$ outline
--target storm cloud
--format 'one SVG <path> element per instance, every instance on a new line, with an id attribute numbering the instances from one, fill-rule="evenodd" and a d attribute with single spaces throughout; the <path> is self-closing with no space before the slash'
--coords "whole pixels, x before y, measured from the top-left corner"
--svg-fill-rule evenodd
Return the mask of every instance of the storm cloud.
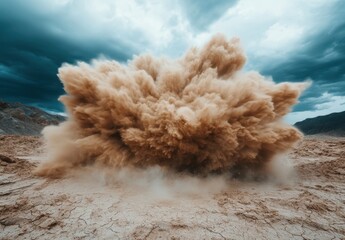
<path id="1" fill-rule="evenodd" d="M 229 37 L 238 36 L 247 52 L 249 62 L 245 65 L 246 70 L 257 69 L 266 76 L 271 76 L 275 82 L 291 81 L 296 82 L 312 79 L 313 85 L 303 95 L 291 116 L 297 115 L 288 121 L 293 122 L 308 117 L 312 111 L 315 115 L 327 113 L 324 106 L 330 106 L 328 112 L 345 110 L 345 26 L 345 21 L 342 17 L 345 3 L 339 0 L 305 2 L 284 0 L 280 1 L 262 0 L 259 5 L 247 0 L 237 1 L 203 1 L 201 5 L 190 1 L 176 1 L 150 3 L 138 0 L 126 1 L 91 0 L 87 2 L 78 0 L 54 0 L 50 1 L 36 0 L 29 1 L 15 0 L 0 2 L 0 25 L 1 29 L 0 48 L 0 98 L 9 101 L 19 101 L 57 112 L 63 111 L 63 107 L 56 99 L 64 93 L 63 87 L 56 75 L 59 67 L 65 62 L 73 64 L 80 60 L 88 62 L 96 58 L 109 58 L 124 63 L 135 55 L 146 53 L 176 58 L 192 45 L 202 46 L 214 34 L 220 32 Z"/>
<path id="2" fill-rule="evenodd" d="M 58 96 L 64 92 L 61 84 L 57 77 L 57 70 L 63 62 L 74 62 L 81 59 L 87 61 L 102 55 L 118 59 L 120 61 L 124 61 L 133 54 L 130 48 L 126 48 L 120 42 L 112 43 L 110 39 L 104 38 L 95 39 L 91 41 L 87 39 L 78 39 L 78 33 L 73 36 L 61 26 L 60 30 L 58 28 L 60 21 L 54 17 L 64 17 L 62 16 L 53 16 L 46 13 L 43 14 L 36 12 L 28 6 L 29 2 L 19 1 L 13 1 L 6 3 L 2 2 L 0 8 L 0 24 L 2 31 L 0 41 L 0 95 L 2 99 L 12 101 L 19 101 L 51 110 L 62 111 L 62 106 L 57 101 Z"/>

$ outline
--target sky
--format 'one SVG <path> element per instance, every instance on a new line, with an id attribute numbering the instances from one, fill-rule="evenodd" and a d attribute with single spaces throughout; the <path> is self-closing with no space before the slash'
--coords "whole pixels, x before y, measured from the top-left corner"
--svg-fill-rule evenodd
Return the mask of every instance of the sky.
<path id="1" fill-rule="evenodd" d="M 312 81 L 312 86 L 300 97 L 300 102 L 286 118 L 288 122 L 293 123 L 308 118 L 335 112 L 345 111 L 345 20 L 343 16 L 345 11 L 345 0 L 312 0 L 308 1 L 288 0 L 206 0 L 202 1 L 184 0 L 153 0 L 149 1 L 135 0 L 2 0 L 0 6 L 0 99 L 7 101 L 17 101 L 55 112 L 63 112 L 63 107 L 56 99 L 64 93 L 63 87 L 57 77 L 57 69 L 64 63 L 76 63 L 76 61 L 89 61 L 96 58 L 110 58 L 126 64 L 135 55 L 147 53 L 174 58 L 180 57 L 190 46 L 201 46 L 217 33 L 224 33 L 228 38 L 236 37 L 240 39 L 247 56 L 246 70 L 255 70 L 277 82 L 292 81 L 290 82 Z"/>

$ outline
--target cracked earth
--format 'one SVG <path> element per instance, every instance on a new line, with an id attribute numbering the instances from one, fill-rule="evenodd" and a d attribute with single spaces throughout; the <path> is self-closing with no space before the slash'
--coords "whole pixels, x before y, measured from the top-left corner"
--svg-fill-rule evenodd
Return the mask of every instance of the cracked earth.
<path id="1" fill-rule="evenodd" d="M 326 137 L 322 136 L 306 137 L 289 155 L 294 171 L 293 177 L 283 182 L 226 180 L 226 184 L 219 189 L 205 180 L 196 180 L 188 187 L 197 188 L 196 191 L 185 190 L 182 194 L 179 190 L 185 188 L 183 179 L 170 190 L 165 189 L 165 185 L 145 180 L 146 184 L 127 184 L 128 180 L 115 178 L 110 181 L 103 175 L 95 173 L 96 169 L 87 169 L 61 180 L 48 180 L 34 176 L 31 172 L 42 159 L 41 140 L 36 137 L 12 136 L 0 136 L 0 239 L 345 239 L 345 138 Z M 141 182 L 140 175 L 133 174 L 132 182 Z"/>

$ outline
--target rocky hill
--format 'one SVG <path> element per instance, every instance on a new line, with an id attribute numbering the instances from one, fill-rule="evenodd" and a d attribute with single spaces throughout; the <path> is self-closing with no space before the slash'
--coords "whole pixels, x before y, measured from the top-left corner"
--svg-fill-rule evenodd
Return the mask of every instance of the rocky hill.
<path id="1" fill-rule="evenodd" d="M 328 115 L 315 117 L 316 118 L 310 118 L 296 123 L 295 126 L 299 129 L 304 133 L 308 135 L 315 134 L 324 134 L 338 136 L 345 136 L 345 110 L 344 112 L 334 113 Z"/>
<path id="2" fill-rule="evenodd" d="M 25 135 L 39 135 L 41 131 L 45 126 L 52 125 L 56 125 L 60 122 L 64 121 L 66 119 L 63 116 L 50 114 L 40 109 L 35 107 L 29 106 L 19 103 L 9 103 L 0 101 L 0 134 Z"/>

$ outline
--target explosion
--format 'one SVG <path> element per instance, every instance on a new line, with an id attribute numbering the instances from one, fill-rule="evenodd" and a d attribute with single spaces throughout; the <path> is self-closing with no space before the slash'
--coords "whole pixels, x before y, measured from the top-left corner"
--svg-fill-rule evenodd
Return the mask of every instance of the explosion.
<path id="1" fill-rule="evenodd" d="M 297 129 L 283 122 L 282 117 L 290 111 L 292 105 L 296 103 L 301 92 L 307 87 L 307 83 L 275 83 L 256 72 L 240 72 L 246 60 L 237 39 L 227 40 L 223 35 L 216 35 L 202 49 L 192 48 L 182 58 L 175 60 L 144 55 L 137 56 L 127 64 L 106 60 L 96 60 L 89 64 L 80 62 L 75 66 L 66 64 L 61 67 L 58 75 L 62 82 L 67 95 L 58 98 L 66 107 L 68 114 L 68 120 L 58 126 L 47 126 L 43 132 L 47 145 L 49 160 L 38 167 L 37 174 L 42 176 L 59 177 L 72 169 L 87 165 L 99 165 L 114 168 L 132 167 L 141 168 L 156 166 L 177 171 L 184 171 L 203 174 L 231 171 L 235 169 L 259 169 L 266 165 L 275 155 L 291 148 L 302 135 Z"/>

